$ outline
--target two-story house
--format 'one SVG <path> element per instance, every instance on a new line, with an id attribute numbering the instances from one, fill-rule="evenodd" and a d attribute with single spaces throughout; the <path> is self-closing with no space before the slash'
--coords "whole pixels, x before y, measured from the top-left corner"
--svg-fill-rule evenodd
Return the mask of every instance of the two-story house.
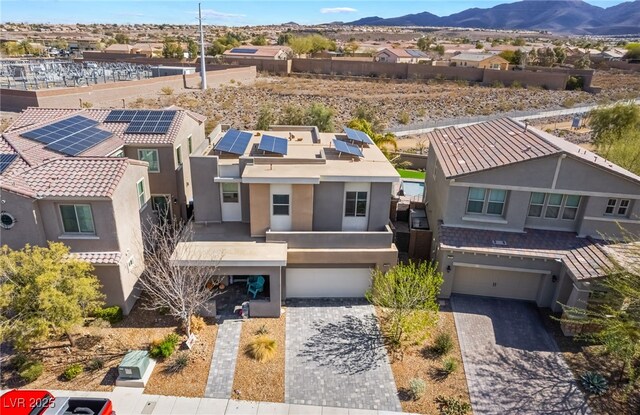
<path id="1" fill-rule="evenodd" d="M 206 118 L 193 112 L 175 107 L 157 110 L 63 109 L 30 107 L 21 114 L 3 135 L 12 146 L 19 150 L 30 165 L 49 158 L 64 156 L 100 156 L 126 157 L 149 162 L 149 180 L 153 210 L 167 212 L 178 218 L 186 219 L 188 206 L 192 200 L 192 188 L 189 181 L 190 173 L 189 154 L 205 140 L 204 125 Z M 56 144 L 39 141 L 24 135 L 35 129 L 55 130 L 62 128 L 62 132 L 53 133 L 45 141 L 58 140 L 62 137 L 66 128 L 81 128 L 98 128 L 110 135 L 101 140 L 101 137 L 91 137 L 83 147 L 67 149 L 58 149 Z M 86 133 L 79 132 L 82 137 L 74 136 L 69 140 L 80 138 L 84 140 Z"/>
<path id="2" fill-rule="evenodd" d="M 603 276 L 611 266 L 611 258 L 622 245 L 623 232 L 620 226 L 636 235 L 640 229 L 640 177 L 574 144 L 510 119 L 502 119 L 459 128 L 447 128 L 429 133 L 430 147 L 427 166 L 426 193 L 428 220 L 434 235 L 432 258 L 437 260 L 445 278 L 441 293 L 444 298 L 456 293 L 527 300 L 558 311 L 561 304 L 583 307 L 587 304 L 590 293 L 590 280 Z"/>
<path id="3" fill-rule="evenodd" d="M 188 266 L 216 266 L 216 274 L 228 276 L 227 285 L 260 275 L 266 282 L 262 296 L 250 302 L 251 316 L 279 316 L 281 305 L 285 298 L 306 297 L 362 297 L 370 285 L 370 270 L 375 267 L 385 269 L 397 263 L 397 252 L 388 223 L 393 183 L 399 181 L 399 176 L 391 164 L 366 134 L 347 129 L 345 134 L 320 133 L 316 127 L 272 127 L 271 131 L 249 132 L 218 126 L 211 135 L 211 143 L 195 150 L 191 157 L 194 204 L 194 227 L 191 241 L 181 243 L 173 254 L 177 264 Z"/>

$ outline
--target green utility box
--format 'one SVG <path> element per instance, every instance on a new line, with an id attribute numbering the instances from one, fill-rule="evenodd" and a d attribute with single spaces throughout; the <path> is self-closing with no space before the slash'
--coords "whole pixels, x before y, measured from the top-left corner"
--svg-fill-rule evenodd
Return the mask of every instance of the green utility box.
<path id="1" fill-rule="evenodd" d="M 126 354 L 118 368 L 118 374 L 121 379 L 142 379 L 150 363 L 150 358 L 147 351 L 139 350 L 135 350 Z"/>

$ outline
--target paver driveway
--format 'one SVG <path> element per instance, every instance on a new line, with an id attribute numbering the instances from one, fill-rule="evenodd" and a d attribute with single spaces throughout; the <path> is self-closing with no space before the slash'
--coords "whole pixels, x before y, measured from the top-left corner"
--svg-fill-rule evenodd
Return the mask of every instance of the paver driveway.
<path id="1" fill-rule="evenodd" d="M 339 407 L 401 411 L 395 383 L 376 320 L 374 308 L 363 300 L 355 299 L 332 299 L 328 300 L 291 300 L 287 302 L 286 329 L 285 402 L 295 404 L 321 405 Z"/>
<path id="2" fill-rule="evenodd" d="M 535 305 L 518 301 L 466 296 L 453 296 L 451 301 L 458 333 L 471 400 L 475 414 L 590 414 L 584 398 L 554 341 L 544 327 Z"/>

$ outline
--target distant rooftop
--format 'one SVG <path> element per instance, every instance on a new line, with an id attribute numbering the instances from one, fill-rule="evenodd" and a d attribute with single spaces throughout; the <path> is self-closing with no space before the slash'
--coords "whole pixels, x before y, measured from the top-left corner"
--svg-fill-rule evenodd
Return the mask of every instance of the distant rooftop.
<path id="1" fill-rule="evenodd" d="M 494 54 L 488 53 L 461 53 L 450 58 L 453 61 L 468 61 L 481 62 L 487 59 L 497 57 L 504 60 L 504 59 Z"/>

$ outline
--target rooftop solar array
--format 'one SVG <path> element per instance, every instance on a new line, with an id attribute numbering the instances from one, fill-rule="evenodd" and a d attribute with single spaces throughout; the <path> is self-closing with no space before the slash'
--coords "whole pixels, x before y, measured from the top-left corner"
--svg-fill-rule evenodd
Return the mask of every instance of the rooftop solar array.
<path id="1" fill-rule="evenodd" d="M 258 50 L 259 49 L 249 48 L 233 48 L 232 50 L 231 48 L 231 53 L 238 53 L 251 54 L 255 54 Z"/>
<path id="2" fill-rule="evenodd" d="M 34 130 L 20 134 L 27 138 L 46 144 L 45 148 L 74 156 L 79 154 L 107 139 L 113 135 L 113 132 L 102 130 L 95 126 L 99 124 L 97 121 L 78 115 L 45 126 Z"/>
<path id="3" fill-rule="evenodd" d="M 365 133 L 361 131 L 352 129 L 351 128 L 343 127 L 343 129 L 347 136 L 349 140 L 360 143 L 369 144 L 374 144 L 370 137 Z"/>
<path id="4" fill-rule="evenodd" d="M 218 151 L 221 151 L 238 155 L 243 155 L 252 137 L 252 133 L 241 131 L 234 129 L 229 129 L 221 139 L 219 140 L 214 149 Z"/>
<path id="5" fill-rule="evenodd" d="M 424 57 L 426 56 L 422 51 L 410 49 L 407 49 L 406 52 L 413 57 Z"/>
<path id="6" fill-rule="evenodd" d="M 343 153 L 349 154 L 360 158 L 364 157 L 362 151 L 356 146 L 334 138 L 333 142 L 335 147 L 338 152 Z"/>
<path id="7" fill-rule="evenodd" d="M 263 135 L 259 144 L 258 149 L 264 151 L 284 155 L 286 155 L 288 150 L 288 143 L 287 139 L 272 136 L 268 135 Z"/>
<path id="8" fill-rule="evenodd" d="M 0 174 L 4 172 L 17 157 L 17 154 L 9 153 L 3 153 L 5 154 L 0 154 Z"/>
<path id="9" fill-rule="evenodd" d="M 164 134 L 168 131 L 177 111 L 145 110 L 112 110 L 104 121 L 106 123 L 113 123 L 115 122 L 130 123 L 124 133 L 137 133 Z"/>

